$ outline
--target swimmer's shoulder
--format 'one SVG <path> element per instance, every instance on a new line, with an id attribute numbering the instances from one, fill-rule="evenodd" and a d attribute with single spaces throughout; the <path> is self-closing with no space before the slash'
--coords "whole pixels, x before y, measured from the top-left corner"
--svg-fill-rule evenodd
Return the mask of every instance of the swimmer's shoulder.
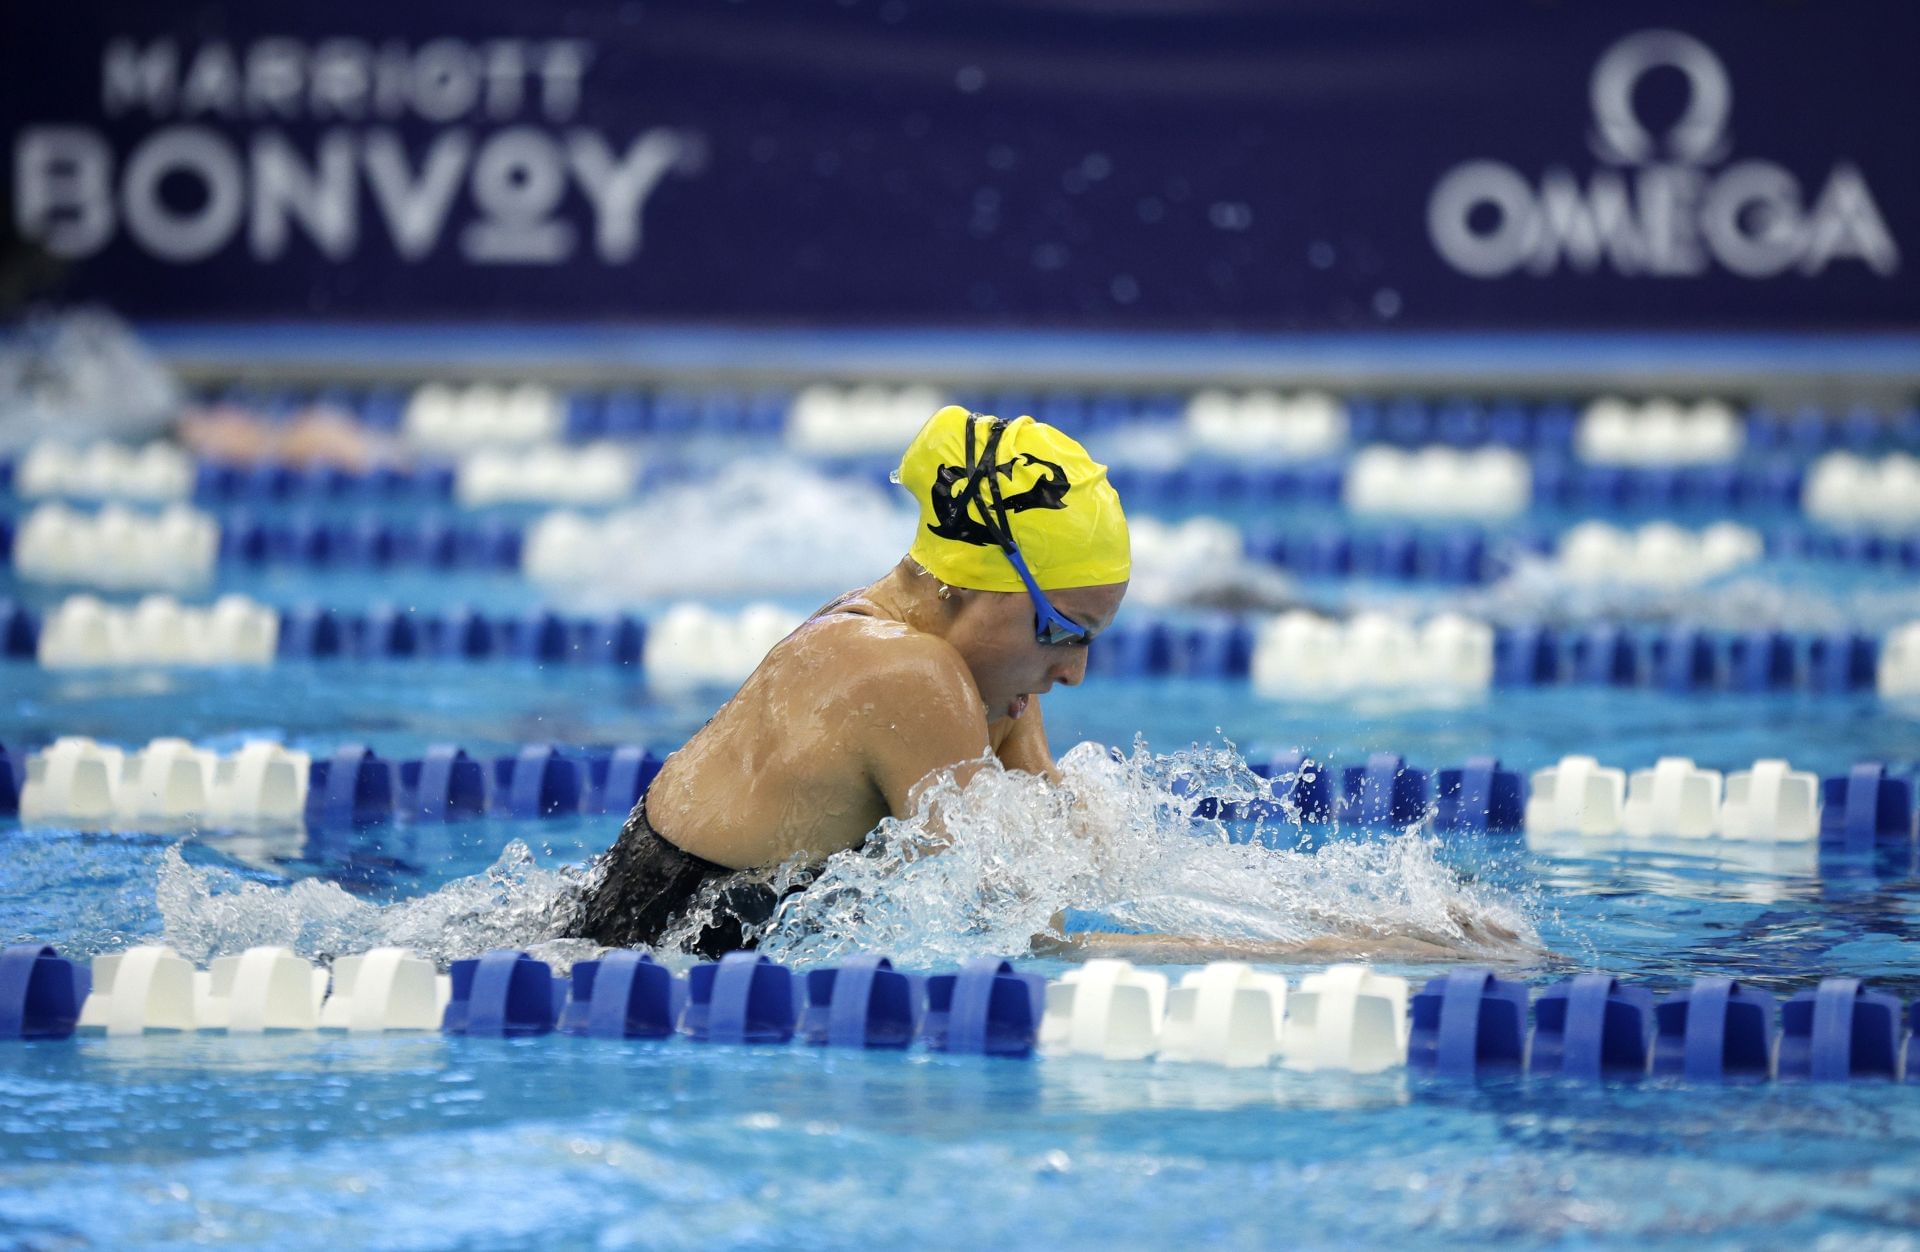
<path id="1" fill-rule="evenodd" d="M 817 671 L 830 678 L 833 701 L 861 707 L 925 706 L 943 709 L 953 704 L 977 708 L 979 696 L 963 657 L 946 641 L 892 618 L 862 613 L 818 613 L 784 641 L 782 661 L 788 665 Z"/>

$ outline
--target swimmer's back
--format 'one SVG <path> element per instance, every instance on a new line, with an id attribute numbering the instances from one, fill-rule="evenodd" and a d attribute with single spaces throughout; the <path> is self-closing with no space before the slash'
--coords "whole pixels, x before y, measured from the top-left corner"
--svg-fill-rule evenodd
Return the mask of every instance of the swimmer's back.
<path id="1" fill-rule="evenodd" d="M 661 835 L 686 852 L 735 869 L 774 865 L 801 853 L 811 862 L 860 843 L 866 833 L 903 803 L 907 787 L 940 763 L 972 759 L 988 749 L 985 714 L 964 662 L 945 641 L 878 614 L 873 604 L 855 593 L 830 603 L 773 648 L 744 685 L 682 749 L 671 756 L 648 791 L 648 815 Z M 895 759 L 911 745 L 914 759 Z"/>

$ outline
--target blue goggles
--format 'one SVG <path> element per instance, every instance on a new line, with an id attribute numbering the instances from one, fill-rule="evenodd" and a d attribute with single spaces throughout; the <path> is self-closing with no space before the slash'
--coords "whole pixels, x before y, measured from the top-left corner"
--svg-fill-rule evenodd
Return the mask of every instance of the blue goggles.
<path id="1" fill-rule="evenodd" d="M 1056 610 L 1036 581 L 1011 534 L 995 468 L 997 446 L 1008 423 L 1002 418 L 994 418 L 980 458 L 974 458 L 974 422 L 977 416 L 970 413 L 965 435 L 969 477 L 955 498 L 963 509 L 970 503 L 979 503 L 979 517 L 997 542 L 1025 586 L 1035 609 L 1035 639 L 1044 646 L 1087 645 L 1091 632 Z"/>

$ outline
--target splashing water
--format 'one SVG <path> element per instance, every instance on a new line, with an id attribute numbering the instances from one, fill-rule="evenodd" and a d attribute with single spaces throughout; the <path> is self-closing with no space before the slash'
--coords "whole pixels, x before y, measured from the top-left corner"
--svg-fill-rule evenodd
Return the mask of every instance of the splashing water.
<path id="1" fill-rule="evenodd" d="M 863 481 L 830 477 L 802 464 L 782 460 L 731 464 L 709 482 L 663 487 L 636 506 L 611 514 L 595 526 L 595 542 L 572 562 L 564 577 L 538 568 L 532 572 L 570 604 L 591 608 L 651 597 L 723 597 L 734 594 L 823 596 L 866 583 L 896 562 L 912 540 L 913 513 L 899 494 Z M 668 548 L 658 542 L 663 534 L 677 537 Z"/>
<path id="2" fill-rule="evenodd" d="M 526 843 L 513 839 L 486 873 L 456 880 L 423 897 L 381 906 L 357 899 L 334 883 L 309 879 L 284 887 L 268 886 L 217 868 L 198 869 L 186 863 L 176 846 L 164 852 L 155 889 L 167 944 L 196 962 L 262 945 L 286 946 L 303 956 L 324 959 L 384 946 L 403 946 L 442 965 L 495 948 L 542 948 L 541 954 L 564 967 L 595 949 L 583 940 L 559 941 L 585 875 L 576 868 L 540 869 Z"/>
<path id="3" fill-rule="evenodd" d="M 1229 840 L 1226 825 L 1190 816 L 1197 795 L 1244 803 L 1272 794 L 1231 748 L 1200 747 L 1156 757 L 1138 740 L 1130 755 L 1085 742 L 1060 759 L 1064 786 L 989 761 L 962 787 L 949 772 L 927 787 L 913 815 L 883 821 L 861 848 L 835 855 L 815 872 L 795 863 L 771 872 L 775 890 L 812 881 L 810 889 L 788 898 L 767 925 L 747 929 L 774 960 L 813 965 L 857 952 L 882 952 L 909 966 L 1027 953 L 1036 936 L 1061 937 L 1055 916 L 1065 909 L 1096 910 L 1113 928 L 1216 945 L 1245 945 L 1250 953 L 1313 944 L 1315 956 L 1418 946 L 1420 956 L 1538 956 L 1534 929 L 1520 902 L 1462 880 L 1436 858 L 1437 842 L 1414 834 L 1334 839 L 1312 851 Z M 174 849 L 166 853 L 157 892 L 168 943 L 195 960 L 260 944 L 282 944 L 311 957 L 349 953 L 384 944 L 406 946 L 441 963 L 496 947 L 528 948 L 563 967 L 597 950 L 587 941 L 562 938 L 578 923 L 580 897 L 595 869 L 537 867 L 526 844 L 514 840 L 485 874 L 456 881 L 422 898 L 383 906 L 357 900 L 335 885 L 312 880 L 279 889 L 187 865 Z M 660 944 L 662 953 L 678 952 L 711 920 L 718 895 L 710 886 Z M 1279 827 L 1280 843 L 1295 842 L 1297 825 Z"/>
<path id="4" fill-rule="evenodd" d="M 883 821 L 863 848 L 831 857 L 808 891 L 789 899 L 759 936 L 761 949 L 778 960 L 808 965 L 859 951 L 886 952 L 911 965 L 1025 952 L 1034 936 L 1059 934 L 1053 919 L 1063 909 L 1094 909 L 1119 929 L 1253 947 L 1413 940 L 1461 954 L 1537 954 L 1533 929 L 1517 905 L 1462 882 L 1435 858 L 1436 842 L 1411 835 L 1329 843 L 1312 852 L 1230 841 L 1224 824 L 1190 817 L 1195 794 L 1244 803 L 1272 794 L 1232 749 L 1199 748 L 1156 758 L 1138 740 L 1130 756 L 1085 742 L 1060 759 L 1065 787 L 989 762 L 962 788 L 948 774 L 927 788 L 913 816 Z"/>

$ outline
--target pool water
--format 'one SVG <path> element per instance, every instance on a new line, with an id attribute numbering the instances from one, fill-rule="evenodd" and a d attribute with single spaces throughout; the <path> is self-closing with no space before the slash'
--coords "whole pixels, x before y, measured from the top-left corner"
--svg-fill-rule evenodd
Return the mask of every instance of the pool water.
<path id="1" fill-rule="evenodd" d="M 0 1245 L 26 1247 L 563 1248 L 1355 1246 L 1920 1248 L 1920 1084 L 1694 1086 L 1668 1081 L 1442 1083 L 1399 1072 L 1367 1076 L 1070 1059 L 1037 1061 L 582 1039 L 302 1036 L 81 1039 L 0 1047 Z M 1911 1000 L 1920 994 L 1920 871 L 1911 842 L 1859 856 L 1728 843 L 1433 835 L 1427 831 L 1200 824 L 1145 847 L 1198 874 L 1250 836 L 1275 847 L 1274 861 L 1243 860 L 1220 892 L 1321 891 L 1326 910 L 1409 910 L 1432 922 L 1446 900 L 1516 918 L 1538 943 L 1470 954 L 1539 989 L 1580 970 L 1603 969 L 1664 993 L 1704 973 L 1728 973 L 1784 995 L 1838 973 Z M 263 942 L 331 956 L 390 940 L 443 956 L 539 942 L 570 871 L 613 839 L 618 818 L 577 816 L 323 830 L 84 832 L 0 822 L 0 939 L 50 942 L 77 958 L 158 940 L 197 960 Z M 1562 688 L 1304 701 L 1260 697 L 1242 682 L 1100 679 L 1046 697 L 1055 751 L 1085 740 L 1188 761 L 1297 745 L 1334 768 L 1385 750 L 1432 769 L 1490 753 L 1525 771 L 1577 752 L 1632 769 L 1674 754 L 1723 770 L 1775 755 L 1824 775 L 1873 758 L 1904 772 L 1920 761 L 1920 716 L 1874 697 Z M 336 660 L 233 671 L 50 672 L 8 663 L 0 742 L 34 745 L 77 733 L 131 746 L 168 734 L 223 750 L 260 735 L 319 753 L 356 741 L 399 759 L 445 741 L 493 755 L 533 742 L 677 746 L 725 693 L 652 691 L 639 671 L 604 667 Z M 1919 617 L 1914 586 L 1870 571 L 1780 565 L 1698 592 L 1603 600 L 1564 586 L 1450 590 L 1302 584 L 1304 598 L 1333 607 L 1475 607 L 1490 616 L 1611 615 L 1805 627 Z M 219 586 L 283 604 L 530 607 L 553 597 L 512 575 L 221 570 Z M 986 940 L 958 929 L 892 952 L 906 968 L 929 969 Z M 1126 894 L 1078 901 L 1081 925 L 1125 925 L 1143 902 Z M 1203 899 L 1182 915 L 1231 935 L 1228 913 Z M 1451 964 L 1384 959 L 1384 970 L 1422 980 Z M 47 589 L 2 583 L 0 593 L 48 604 Z M 1024 967 L 1056 975 L 1064 964 L 1023 956 Z M 1275 966 L 1295 978 L 1327 962 Z"/>

